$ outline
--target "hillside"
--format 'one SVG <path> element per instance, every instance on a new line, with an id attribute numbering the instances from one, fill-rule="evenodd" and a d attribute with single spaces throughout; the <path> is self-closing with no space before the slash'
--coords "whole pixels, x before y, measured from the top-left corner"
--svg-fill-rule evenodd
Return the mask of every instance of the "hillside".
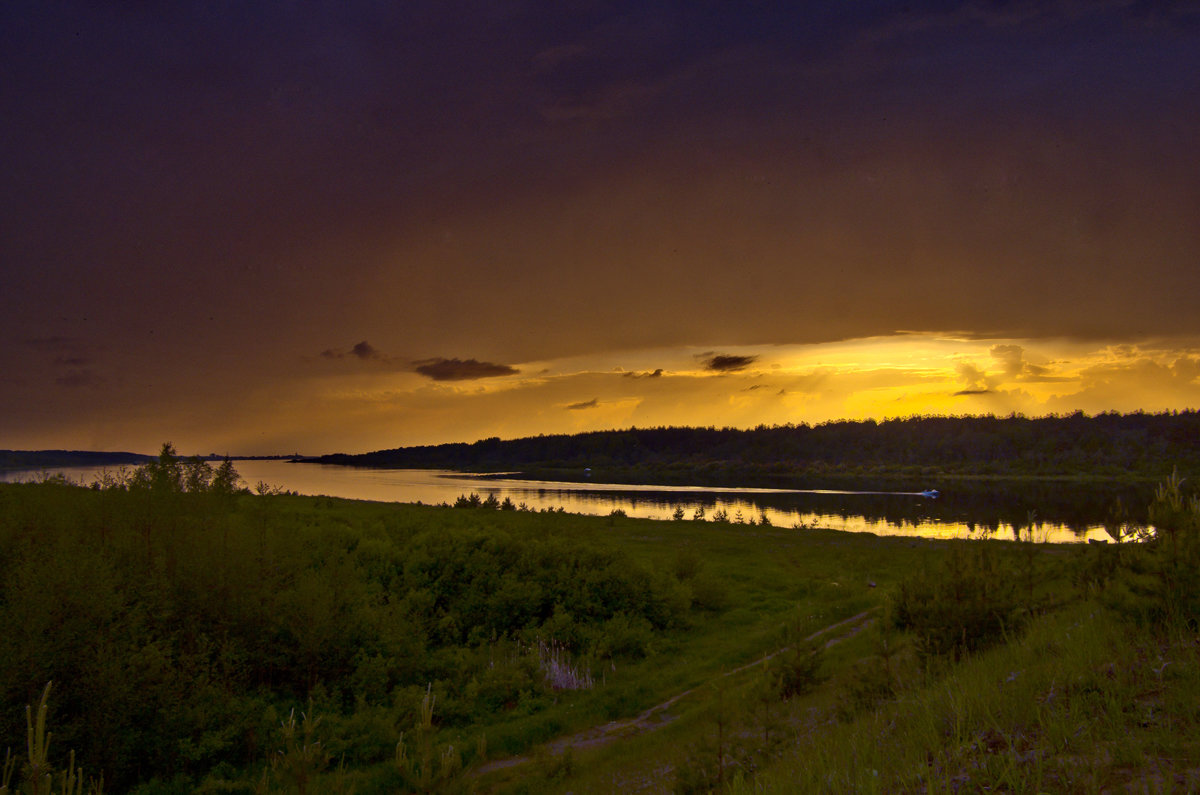
<path id="1" fill-rule="evenodd" d="M 75 450 L 0 450 L 0 471 L 43 469 L 80 466 L 138 466 L 152 460 L 151 456 L 127 452 L 81 451 Z"/>

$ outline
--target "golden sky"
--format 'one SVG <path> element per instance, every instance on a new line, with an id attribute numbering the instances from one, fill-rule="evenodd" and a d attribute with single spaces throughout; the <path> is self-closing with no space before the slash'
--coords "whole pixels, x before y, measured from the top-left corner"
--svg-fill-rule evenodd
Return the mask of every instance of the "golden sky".
<path id="1" fill-rule="evenodd" d="M 107 4 L 15 0 L 0 7 L 0 134 L 7 156 L 0 178 L 0 447 L 152 450 L 168 439 L 184 452 L 356 452 L 414 444 L 663 424 L 738 426 L 921 414 L 1159 410 L 1200 407 L 1200 4 L 1101 0 L 680 6 L 640 2 L 519 3 Z"/>

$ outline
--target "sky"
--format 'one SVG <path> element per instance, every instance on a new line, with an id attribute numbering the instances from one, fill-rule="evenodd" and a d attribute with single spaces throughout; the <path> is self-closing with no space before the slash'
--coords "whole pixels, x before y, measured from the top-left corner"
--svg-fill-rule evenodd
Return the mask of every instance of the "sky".
<path id="1" fill-rule="evenodd" d="M 358 452 L 420 444 L 655 425 L 750 426 L 933 414 L 1157 411 L 1200 407 L 1200 2 L 1139 0 L 762 2 L 312 1 L 5 0 L 0 18 L 0 448 L 155 451 L 166 440 L 182 451 L 244 454 Z"/>

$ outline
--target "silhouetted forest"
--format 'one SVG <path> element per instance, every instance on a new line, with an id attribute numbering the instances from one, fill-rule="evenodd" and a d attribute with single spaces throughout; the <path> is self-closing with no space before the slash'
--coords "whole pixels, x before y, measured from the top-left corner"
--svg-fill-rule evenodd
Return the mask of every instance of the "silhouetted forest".
<path id="1" fill-rule="evenodd" d="M 760 426 L 753 429 L 676 427 L 639 428 L 568 435 L 547 435 L 504 441 L 494 437 L 476 442 L 392 449 L 357 455 L 338 454 L 305 460 L 323 463 L 392 468 L 443 468 L 477 472 L 512 471 L 576 479 L 589 467 L 594 478 L 615 482 L 690 482 L 712 484 L 737 480 L 740 485 L 821 486 L 847 478 L 873 478 L 882 482 L 925 482 L 930 476 L 1083 477 L 1162 479 L 1175 467 L 1192 471 L 1200 461 L 1200 412 L 1189 412 L 1046 416 L 918 417 L 880 421 L 840 421 L 811 425 Z"/>
<path id="2" fill-rule="evenodd" d="M 48 469 L 79 466 L 138 466 L 152 460 L 151 456 L 127 452 L 108 452 L 53 450 L 28 451 L 0 450 L 0 471 L 31 469 Z"/>

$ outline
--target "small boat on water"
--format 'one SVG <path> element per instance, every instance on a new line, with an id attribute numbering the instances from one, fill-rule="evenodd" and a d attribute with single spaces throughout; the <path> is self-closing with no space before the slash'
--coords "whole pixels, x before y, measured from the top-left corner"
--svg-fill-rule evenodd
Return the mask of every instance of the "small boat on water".
<path id="1" fill-rule="evenodd" d="M 920 496 L 931 498 L 937 498 L 941 495 L 939 491 L 935 489 L 931 489 L 920 492 Z"/>

